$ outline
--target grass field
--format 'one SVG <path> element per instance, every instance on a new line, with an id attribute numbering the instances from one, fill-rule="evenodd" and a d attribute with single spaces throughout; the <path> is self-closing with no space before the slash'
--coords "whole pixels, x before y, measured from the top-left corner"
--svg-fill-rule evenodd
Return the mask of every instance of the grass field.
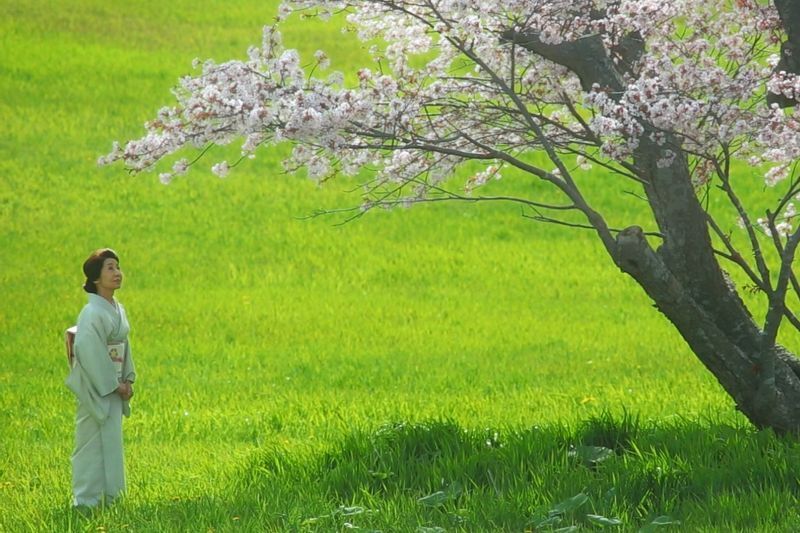
<path id="1" fill-rule="evenodd" d="M 153 173 L 131 178 L 120 167 L 98 168 L 94 162 L 116 141 L 140 135 L 142 123 L 170 99 L 169 90 L 196 57 L 241 58 L 276 11 L 277 2 L 133 2 L 0 0 L 0 260 L 0 531 L 335 531 L 353 529 L 392 531 L 465 531 L 638 528 L 702 531 L 790 531 L 799 530 L 800 447 L 795 440 L 751 429 L 716 383 L 632 281 L 620 274 L 589 234 L 530 222 L 513 205 L 441 205 L 375 213 L 343 226 L 336 217 L 304 218 L 315 210 L 357 204 L 349 182 L 320 187 L 305 178 L 281 173 L 282 150 L 269 150 L 222 181 L 203 169 L 164 188 Z M 88 252 L 104 245 L 118 250 L 127 281 L 118 295 L 129 313 L 138 378 L 132 417 L 124 424 L 129 491 L 126 501 L 88 519 L 70 510 L 70 466 L 75 401 L 63 384 L 66 372 L 61 336 L 84 304 L 80 266 Z M 308 56 L 319 47 L 330 51 L 334 69 L 347 69 L 364 56 L 357 43 L 334 26 L 291 18 L 283 40 Z M 641 213 L 617 183 L 596 175 L 590 194 L 609 208 L 614 225 L 641 223 Z M 522 177 L 493 184 L 499 190 L 522 193 L 536 185 Z"/>

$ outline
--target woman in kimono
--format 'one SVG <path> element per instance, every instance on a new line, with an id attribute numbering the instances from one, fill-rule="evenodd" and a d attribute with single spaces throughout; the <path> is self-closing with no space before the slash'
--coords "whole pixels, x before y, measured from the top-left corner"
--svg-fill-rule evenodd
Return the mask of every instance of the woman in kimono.
<path id="1" fill-rule="evenodd" d="M 71 457 L 73 500 L 74 506 L 94 507 L 110 503 L 125 490 L 124 460 L 122 430 L 122 415 L 130 416 L 129 402 L 133 394 L 132 384 L 135 380 L 135 372 L 128 337 L 130 327 L 123 307 L 114 297 L 115 291 L 121 287 L 122 277 L 118 257 L 114 251 L 106 248 L 94 251 L 83 264 L 83 271 L 86 276 L 84 289 L 88 294 L 88 302 L 79 315 L 73 349 L 75 358 L 66 383 L 78 398 L 74 451 Z"/>

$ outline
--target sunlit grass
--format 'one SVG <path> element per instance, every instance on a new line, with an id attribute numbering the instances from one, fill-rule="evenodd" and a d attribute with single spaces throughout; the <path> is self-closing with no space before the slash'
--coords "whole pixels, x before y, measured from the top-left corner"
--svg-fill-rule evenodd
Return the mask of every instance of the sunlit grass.
<path id="1" fill-rule="evenodd" d="M 514 205 L 443 205 L 376 213 L 339 227 L 340 217 L 303 218 L 314 211 L 358 204 L 354 181 L 319 186 L 279 170 L 285 148 L 267 150 L 222 181 L 203 169 L 164 188 L 153 174 L 131 177 L 118 168 L 97 168 L 94 161 L 116 140 L 140 135 L 142 123 L 165 103 L 177 78 L 191 71 L 191 59 L 243 57 L 275 10 L 276 2 L 120 4 L 85 0 L 66 5 L 42 2 L 0 3 L 0 116 L 5 126 L 0 152 L 0 531 L 82 530 L 305 529 L 324 531 L 350 524 L 409 532 L 420 526 L 468 530 L 523 529 L 564 500 L 584 492 L 590 499 L 562 523 L 591 527 L 587 513 L 620 518 L 626 528 L 643 526 L 661 513 L 701 529 L 737 530 L 750 515 L 756 528 L 790 530 L 798 516 L 778 513 L 796 497 L 795 443 L 749 430 L 727 397 L 638 288 L 612 265 L 591 233 L 532 223 Z M 130 495 L 126 502 L 86 522 L 69 511 L 69 461 L 74 401 L 62 383 L 66 373 L 60 337 L 84 303 L 80 264 L 91 249 L 109 244 L 119 251 L 127 281 L 119 295 L 131 317 L 133 346 L 140 377 L 132 416 L 125 424 Z M 381 492 L 360 491 L 376 434 L 400 421 L 409 431 L 396 436 L 408 445 L 453 443 L 449 464 L 407 464 L 414 476 Z M 585 435 L 587 420 L 639 420 L 635 438 L 595 470 L 574 462 L 567 451 Z M 291 19 L 284 40 L 308 56 L 318 48 L 328 49 L 335 68 L 347 68 L 365 53 L 334 26 Z M 642 223 L 642 206 L 619 185 L 599 174 L 585 176 L 592 200 L 607 206 L 615 225 Z M 418 500 L 458 481 L 462 492 L 442 505 L 422 506 Z M 510 175 L 488 190 L 524 193 L 540 184 Z M 471 487 L 484 458 L 497 469 L 503 495 L 486 479 Z M 265 482 L 264 463 L 286 472 L 277 484 Z M 482 448 L 482 439 L 497 430 L 506 448 Z M 411 459 L 389 447 L 381 452 L 395 467 Z M 349 516 L 343 508 L 356 506 L 365 510 Z M 339 470 L 323 468 L 335 458 Z M 603 498 L 617 486 L 610 504 Z"/>

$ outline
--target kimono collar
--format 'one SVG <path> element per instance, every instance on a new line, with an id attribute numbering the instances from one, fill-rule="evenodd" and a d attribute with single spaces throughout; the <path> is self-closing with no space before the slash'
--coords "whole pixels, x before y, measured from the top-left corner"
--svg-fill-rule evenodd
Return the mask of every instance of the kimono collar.
<path id="1" fill-rule="evenodd" d="M 118 312 L 118 303 L 116 299 L 117 298 L 113 298 L 114 302 L 113 304 L 101 296 L 97 294 L 93 293 L 88 293 L 88 302 L 91 304 L 99 305 L 105 308 L 114 312 Z"/>

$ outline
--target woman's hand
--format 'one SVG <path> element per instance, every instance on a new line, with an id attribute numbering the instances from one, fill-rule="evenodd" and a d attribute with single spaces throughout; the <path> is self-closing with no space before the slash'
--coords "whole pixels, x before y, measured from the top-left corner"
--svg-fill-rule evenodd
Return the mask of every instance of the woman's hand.
<path id="1" fill-rule="evenodd" d="M 124 401 L 130 400 L 133 395 L 133 391 L 132 384 L 126 381 L 120 383 L 116 391 Z"/>

